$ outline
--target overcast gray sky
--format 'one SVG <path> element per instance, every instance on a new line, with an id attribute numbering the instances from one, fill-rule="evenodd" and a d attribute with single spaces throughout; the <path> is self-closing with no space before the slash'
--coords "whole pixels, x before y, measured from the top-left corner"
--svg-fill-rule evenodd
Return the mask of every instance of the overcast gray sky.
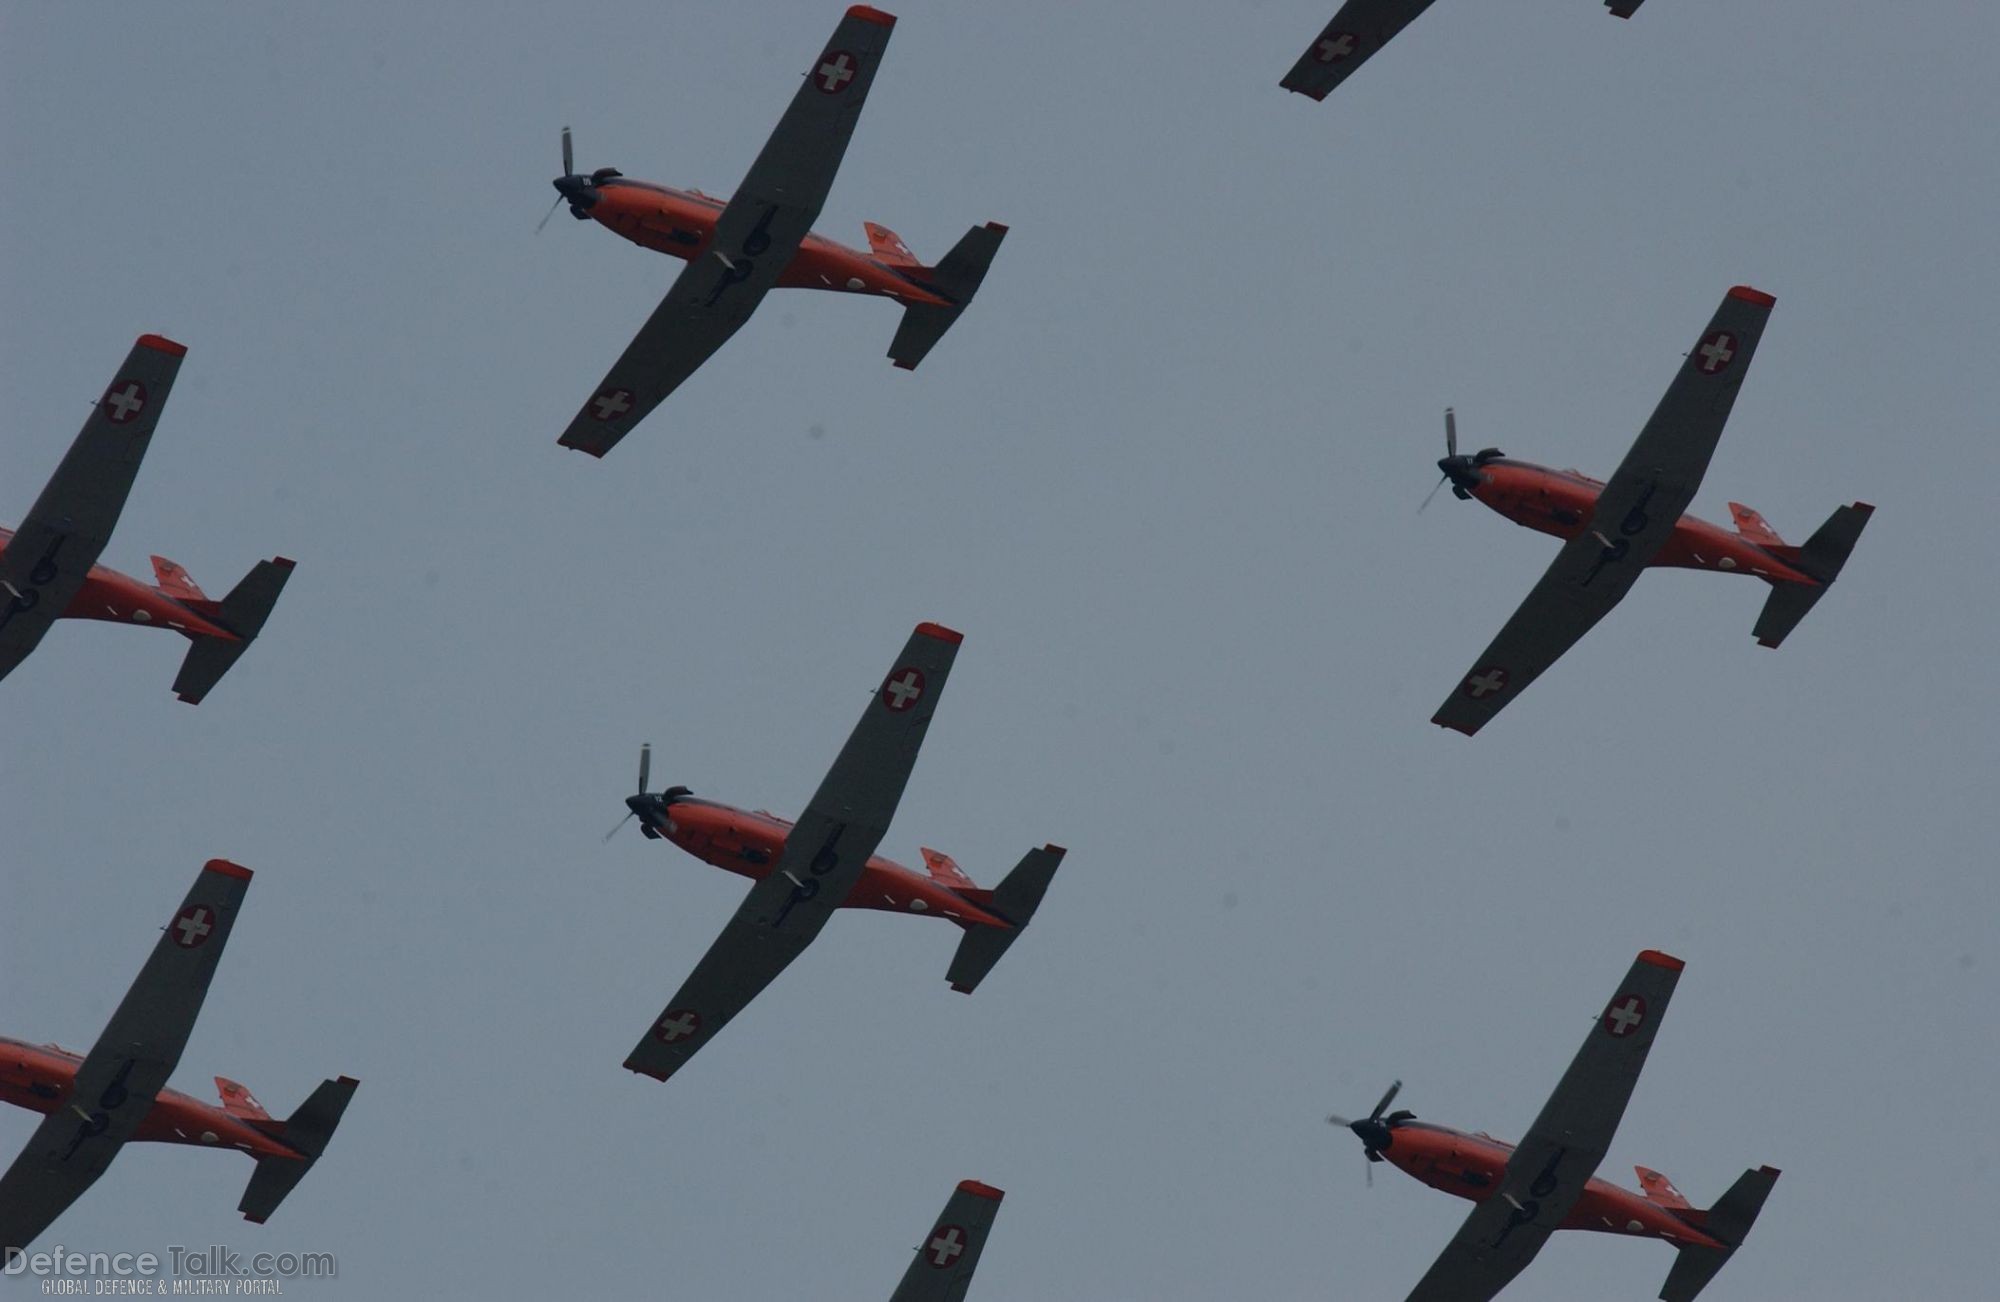
<path id="1" fill-rule="evenodd" d="M 177 640 L 103 625 L 62 624 L 6 683 L 4 1033 L 88 1047 L 202 860 L 229 855 L 258 874 L 175 1085 L 202 1098 L 230 1074 L 281 1114 L 340 1071 L 365 1082 L 328 1156 L 263 1229 L 233 1211 L 251 1164 L 229 1155 L 135 1144 L 47 1240 L 109 1251 L 203 1245 L 338 1252 L 341 1279 L 287 1294 L 885 1298 L 954 1181 L 975 1176 L 1008 1190 L 974 1299 L 1401 1298 L 1467 1209 L 1387 1168 L 1367 1191 L 1357 1144 L 1321 1117 L 1365 1108 L 1393 1077 L 1422 1117 L 1514 1137 L 1530 1122 L 1636 949 L 1660 946 L 1689 964 L 1603 1175 L 1657 1165 L 1701 1206 L 1759 1162 L 1786 1174 L 1714 1298 L 1970 1296 L 1990 1289 L 1995 1090 L 1995 445 L 1995 9 L 1655 0 L 1627 24 L 1589 0 L 1439 4 L 1321 106 L 1274 84 L 1335 4 L 907 4 L 819 229 L 849 243 L 881 220 L 929 259 L 988 218 L 1013 228 L 975 305 L 915 375 L 889 367 L 890 304 L 786 290 L 602 464 L 554 441 L 681 265 L 560 215 L 536 238 L 567 122 L 582 166 L 728 193 L 841 12 L 839 3 L 34 6 L 0 8 L 1 521 L 19 520 L 137 333 L 166 332 L 191 350 L 105 564 L 141 576 L 157 550 L 217 593 L 272 553 L 300 564 L 261 641 L 198 710 L 172 699 Z M 940 846 L 985 884 L 1045 839 L 1072 851 L 1033 928 L 972 999 L 944 984 L 955 929 L 876 913 L 848 915 L 681 1076 L 661 1087 L 619 1063 L 742 897 L 743 882 L 630 833 L 603 846 L 648 739 L 656 782 L 790 815 L 807 799 L 912 623 L 957 626 L 967 639 L 884 853 Z M 1855 497 L 1880 507 L 1839 585 L 1776 654 L 1752 642 L 1761 584 L 1659 572 L 1476 740 L 1432 728 L 1427 717 L 1550 560 L 1553 542 L 1430 489 L 1448 402 L 1469 445 L 1607 474 L 1727 286 L 1747 281 L 1779 301 L 1695 512 L 1748 501 L 1795 542 Z M 1561 1235 L 1514 1291 L 1550 1299 L 1650 1298 L 1671 1264 L 1663 1245 Z M 0 1156 L 19 1149 L 37 1118 L 4 1112 Z"/>

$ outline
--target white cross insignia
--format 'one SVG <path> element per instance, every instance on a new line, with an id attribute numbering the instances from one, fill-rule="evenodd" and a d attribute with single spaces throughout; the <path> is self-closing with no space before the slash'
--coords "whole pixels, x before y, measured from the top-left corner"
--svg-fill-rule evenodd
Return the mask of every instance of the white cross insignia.
<path id="1" fill-rule="evenodd" d="M 1645 1004 L 1637 995 L 1628 995 L 1619 1001 L 1615 1001 L 1605 1014 L 1605 1028 L 1614 1037 L 1622 1038 L 1632 1033 L 1645 1020 Z"/>
<path id="2" fill-rule="evenodd" d="M 822 93 L 833 94 L 842 90 L 855 76 L 853 56 L 843 51 L 832 55 L 817 68 L 816 75 Z"/>
<path id="3" fill-rule="evenodd" d="M 172 927 L 177 945 L 186 948 L 193 948 L 202 944 L 214 928 L 212 911 L 205 906 L 198 905 L 188 908 L 178 915 Z"/>
<path id="4" fill-rule="evenodd" d="M 111 408 L 107 418 L 114 423 L 127 423 L 143 410 L 146 404 L 146 391 L 138 382 L 128 381 L 125 385 L 113 391 L 108 391 L 105 400 L 106 405 Z"/>
<path id="5" fill-rule="evenodd" d="M 1733 358 L 1736 350 L 1734 337 L 1726 332 L 1717 332 L 1704 340 L 1697 350 L 1700 369 L 1706 374 L 1713 375 L 1726 368 Z"/>
<path id="6" fill-rule="evenodd" d="M 1464 689 L 1467 695 L 1476 700 L 1481 699 L 1490 694 L 1501 691 L 1506 685 L 1508 678 L 1506 670 L 1498 666 L 1491 666 L 1480 673 L 1467 679 L 1464 685 Z"/>
<path id="7" fill-rule="evenodd" d="M 891 676 L 882 689 L 884 703 L 892 712 L 902 712 L 912 707 L 924 692 L 924 677 L 915 667 L 908 667 Z"/>
<path id="8" fill-rule="evenodd" d="M 630 391 L 625 389 L 606 390 L 593 398 L 590 405 L 597 410 L 592 414 L 600 421 L 607 421 L 630 410 L 632 406 Z"/>
<path id="9" fill-rule="evenodd" d="M 680 1039 L 691 1037 L 699 1030 L 701 1019 L 695 1011 L 686 1009 L 676 1009 L 668 1012 L 655 1027 L 654 1036 L 664 1043 L 673 1043 Z"/>
<path id="10" fill-rule="evenodd" d="M 1340 33 L 1321 39 L 1315 47 L 1315 56 L 1321 63 L 1332 63 L 1345 58 L 1353 53 L 1355 46 L 1355 39 L 1350 33 Z"/>
<path id="11" fill-rule="evenodd" d="M 954 1225 L 942 1226 L 926 1247 L 932 1266 L 939 1269 L 947 1267 L 964 1252 L 964 1234 L 961 1227 Z"/>

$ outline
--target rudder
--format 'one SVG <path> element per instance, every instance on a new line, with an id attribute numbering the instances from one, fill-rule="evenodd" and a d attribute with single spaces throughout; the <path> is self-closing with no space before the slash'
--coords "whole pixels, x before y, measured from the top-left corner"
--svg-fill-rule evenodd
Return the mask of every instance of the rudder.
<path id="1" fill-rule="evenodd" d="M 1066 852 L 1062 847 L 1050 845 L 1029 852 L 993 890 L 989 909 L 1013 925 L 1005 929 L 976 924 L 966 928 L 946 976 L 954 991 L 970 994 L 1028 926 Z"/>
<path id="2" fill-rule="evenodd" d="M 216 607 L 216 620 L 240 639 L 231 641 L 210 637 L 195 637 L 172 688 L 180 701 L 197 705 L 255 640 L 291 574 L 295 562 L 281 557 L 259 562 Z"/>
<path id="3" fill-rule="evenodd" d="M 321 1156 L 359 1083 L 356 1079 L 344 1076 L 323 1082 L 295 1112 L 284 1121 L 280 1138 L 299 1153 L 299 1158 L 277 1157 L 259 1158 L 238 1209 L 251 1222 L 263 1224 Z"/>
<path id="4" fill-rule="evenodd" d="M 923 270 L 921 278 L 942 296 L 952 300 L 950 307 L 916 302 L 907 306 L 888 353 L 896 367 L 913 370 L 956 320 L 975 295 L 1008 229 L 1002 224 L 990 222 L 970 230 L 933 268 Z"/>

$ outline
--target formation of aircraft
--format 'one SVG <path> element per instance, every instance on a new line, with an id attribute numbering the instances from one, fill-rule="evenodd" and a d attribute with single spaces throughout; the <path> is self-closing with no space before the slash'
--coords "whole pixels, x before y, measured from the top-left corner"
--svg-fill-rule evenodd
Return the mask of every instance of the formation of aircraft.
<path id="1" fill-rule="evenodd" d="M 888 352 L 897 367 L 913 370 L 973 298 L 1008 228 L 993 222 L 972 229 L 934 266 L 923 265 L 892 230 L 867 223 L 868 253 L 812 233 L 897 20 L 865 4 L 849 8 L 741 184 L 726 203 L 707 195 L 626 178 L 614 167 L 576 174 L 569 128 L 563 128 L 563 175 L 552 183 L 577 220 L 595 220 L 635 243 L 688 261 L 658 307 L 561 435 L 559 443 L 602 457 L 739 329 L 773 287 L 794 287 L 890 297 L 904 305 L 904 315 Z"/>
<path id="2" fill-rule="evenodd" d="M 22 662 L 39 644 L 57 618 L 90 619 L 164 628 L 180 633 L 193 642 L 173 686 L 178 699 L 198 704 L 255 639 L 290 575 L 294 562 L 282 557 L 258 563 L 221 602 L 208 598 L 177 563 L 154 555 L 155 586 L 96 565 L 122 510 L 187 349 L 157 334 L 140 336 L 30 511 L 15 530 L 0 532 L 0 679 Z"/>
<path id="3" fill-rule="evenodd" d="M 1321 101 L 1432 4 L 1432 0 L 1347 0 L 1279 82 L 1283 88 Z M 1615 16 L 1630 19 L 1645 0 L 1604 0 L 1605 7 Z"/>
<path id="4" fill-rule="evenodd" d="M 1658 951 L 1642 951 L 1519 1145 L 1418 1120 L 1408 1111 L 1386 1112 L 1402 1085 L 1394 1082 L 1365 1119 L 1328 1118 L 1360 1138 L 1368 1162 L 1387 1161 L 1429 1186 L 1475 1202 L 1475 1207 L 1437 1261 L 1409 1295 L 1409 1302 L 1482 1302 L 1495 1296 L 1532 1261 L 1555 1230 L 1570 1229 L 1663 1239 L 1679 1251 L 1660 1295 L 1666 1302 L 1691 1302 L 1743 1242 L 1780 1173 L 1769 1165 L 1748 1171 L 1709 1209 L 1694 1209 L 1662 1174 L 1638 1167 L 1643 1194 L 1622 1189 L 1594 1176 L 1615 1134 L 1684 966 L 1681 960 Z"/>
<path id="5" fill-rule="evenodd" d="M 921 1244 L 888 1302 L 963 1302 L 1004 1192 L 973 1179 L 959 1183 L 932 1229 Z"/>
<path id="6" fill-rule="evenodd" d="M 1437 463 L 1456 498 L 1478 500 L 1519 524 L 1566 539 L 1554 562 L 1433 717 L 1433 722 L 1472 736 L 1623 599 L 1645 567 L 1672 566 L 1761 577 L 1772 588 L 1753 632 L 1760 645 L 1777 648 L 1837 578 L 1874 508 L 1859 502 L 1839 507 L 1802 547 L 1786 545 L 1755 510 L 1731 502 L 1735 533 L 1684 514 L 1705 474 L 1776 299 L 1760 290 L 1732 287 L 1682 363 L 1660 403 L 1609 481 L 1512 460 L 1493 447 L 1468 456 L 1458 453 L 1454 415 L 1447 411 L 1447 456 Z"/>
<path id="7" fill-rule="evenodd" d="M 648 794 L 650 748 L 642 748 L 638 792 L 625 801 L 647 839 L 664 839 L 712 864 L 756 881 L 723 931 L 624 1062 L 627 1068 L 665 1082 L 812 943 L 837 907 L 867 908 L 942 917 L 965 931 L 946 975 L 953 989 L 970 994 L 1029 924 L 1066 852 L 1053 844 L 1028 852 L 996 889 L 979 889 L 947 856 L 925 849 L 928 876 L 874 855 L 897 808 L 961 642 L 962 634 L 934 623 L 918 624 L 797 823 L 696 798 L 684 786 Z"/>
<path id="8" fill-rule="evenodd" d="M 232 1148 L 250 1155 L 256 1165 L 238 1208 L 247 1220 L 263 1224 L 323 1153 L 358 1083 L 346 1075 L 323 1083 L 289 1118 L 274 1120 L 243 1086 L 217 1076 L 222 1106 L 207 1105 L 166 1086 L 188 1040 L 253 875 L 248 868 L 217 858 L 204 866 L 89 1054 L 80 1056 L 53 1045 L 36 1046 L 0 1036 L 0 1100 L 46 1115 L 0 1181 L 0 1249 L 25 1249 L 99 1178 L 127 1142 L 159 1142 Z"/>

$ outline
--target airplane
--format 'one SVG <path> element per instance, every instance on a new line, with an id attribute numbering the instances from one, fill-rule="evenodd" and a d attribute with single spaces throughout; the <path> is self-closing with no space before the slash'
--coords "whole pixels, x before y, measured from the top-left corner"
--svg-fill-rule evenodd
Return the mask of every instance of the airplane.
<path id="1" fill-rule="evenodd" d="M 92 619 L 172 629 L 193 642 L 172 688 L 179 700 L 197 705 L 256 638 L 290 575 L 295 562 L 283 557 L 261 562 L 220 602 L 207 598 L 178 563 L 152 556 L 157 585 L 149 585 L 96 564 L 116 524 L 187 349 L 183 345 L 152 333 L 140 337 L 18 529 L 0 529 L 0 679 L 32 653 L 57 618 Z"/>
<path id="2" fill-rule="evenodd" d="M 946 975 L 953 989 L 969 995 L 1031 921 L 1066 851 L 1053 844 L 1028 852 L 996 889 L 978 888 L 947 855 L 925 849 L 927 876 L 874 855 L 898 804 L 961 641 L 960 633 L 928 621 L 917 626 L 797 823 L 696 798 L 684 785 L 648 794 L 650 745 L 641 749 L 638 793 L 626 799 L 626 821 L 636 817 L 645 838 L 667 840 L 712 865 L 752 878 L 755 884 L 719 936 L 625 1061 L 625 1068 L 665 1082 L 801 953 L 840 906 L 942 917 L 965 930 Z"/>
<path id="3" fill-rule="evenodd" d="M 975 1180 L 961 1181 L 925 1241 L 915 1249 L 916 1255 L 888 1302 L 963 1302 L 1004 1192 Z"/>
<path id="4" fill-rule="evenodd" d="M 1648 949 L 1639 955 L 1520 1145 L 1417 1120 L 1407 1109 L 1384 1114 L 1402 1086 L 1395 1081 L 1365 1119 L 1327 1118 L 1360 1138 L 1368 1163 L 1387 1161 L 1433 1188 L 1473 1201 L 1475 1207 L 1440 1257 L 1409 1295 L 1409 1302 L 1485 1302 L 1525 1268 L 1558 1228 L 1664 1239 L 1679 1251 L 1659 1297 L 1668 1302 L 1691 1302 L 1742 1244 L 1780 1173 L 1769 1165 L 1745 1172 L 1710 1209 L 1695 1209 L 1658 1171 L 1637 1167 L 1643 1193 L 1631 1192 L 1594 1177 L 1621 1119 L 1684 965 L 1674 956 Z"/>
<path id="5" fill-rule="evenodd" d="M 1566 539 L 1553 564 L 1431 720 L 1472 736 L 1623 599 L 1645 566 L 1671 566 L 1760 577 L 1772 588 L 1753 631 L 1759 645 L 1776 649 L 1837 578 L 1874 508 L 1863 501 L 1839 507 L 1803 546 L 1787 546 L 1756 511 L 1732 501 L 1734 533 L 1684 513 L 1703 478 L 1776 299 L 1745 285 L 1730 288 L 1712 320 L 1690 350 L 1652 416 L 1608 482 L 1510 459 L 1493 447 L 1465 457 L 1457 449 L 1454 412 L 1446 411 L 1447 456 L 1437 463 L 1456 498 L 1478 500 L 1519 524 Z"/>
<path id="6" fill-rule="evenodd" d="M 233 1148 L 250 1155 L 256 1164 L 238 1209 L 248 1221 L 263 1224 L 321 1156 L 359 1082 L 346 1076 L 323 1082 L 298 1110 L 283 1120 L 273 1119 L 242 1085 L 217 1076 L 222 1106 L 207 1105 L 164 1085 L 178 1064 L 252 877 L 251 870 L 221 858 L 206 863 L 89 1054 L 0 1037 L 0 1100 L 46 1115 L 0 1181 L 0 1252 L 24 1250 L 100 1176 L 127 1142 L 159 1142 Z"/>
<path id="7" fill-rule="evenodd" d="M 774 286 L 887 296 L 904 304 L 904 315 L 887 354 L 898 368 L 913 370 L 971 302 L 1008 228 L 996 222 L 973 228 L 935 267 L 922 264 L 892 230 L 865 222 L 870 249 L 865 253 L 812 233 L 897 19 L 865 4 L 850 7 L 735 194 L 726 203 L 708 195 L 626 178 L 615 167 L 575 173 L 570 130 L 562 130 L 563 175 L 552 183 L 577 220 L 595 220 L 635 243 L 689 262 L 650 318 L 570 423 L 558 443 L 602 457 L 727 341 Z"/>
<path id="8" fill-rule="evenodd" d="M 1347 0 L 1279 83 L 1281 87 L 1320 101 L 1429 7 L 1433 0 Z M 1613 16 L 1629 19 L 1645 0 L 1603 0 Z"/>

